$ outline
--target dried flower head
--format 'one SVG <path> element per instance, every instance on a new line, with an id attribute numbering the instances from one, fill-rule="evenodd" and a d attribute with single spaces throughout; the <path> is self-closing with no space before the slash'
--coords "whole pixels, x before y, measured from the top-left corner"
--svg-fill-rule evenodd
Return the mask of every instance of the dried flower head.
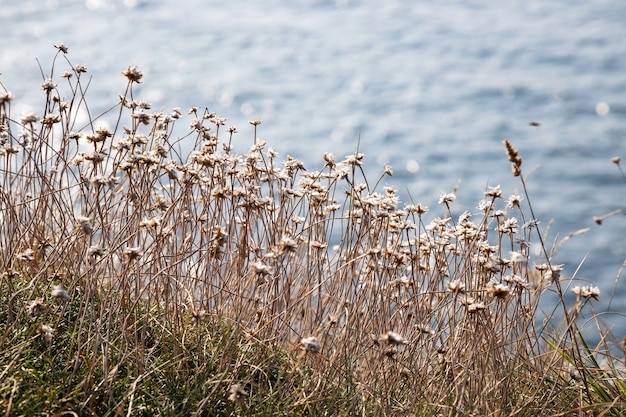
<path id="1" fill-rule="evenodd" d="M 485 193 L 486 198 L 487 197 L 496 198 L 501 198 L 502 196 L 502 192 L 500 186 L 501 185 L 498 185 L 494 187 L 490 187 Z"/>
<path id="2" fill-rule="evenodd" d="M 504 284 L 491 282 L 488 286 L 487 291 L 491 296 L 501 299 L 507 299 L 511 291 L 510 287 Z"/>
<path id="3" fill-rule="evenodd" d="M 514 193 L 509 196 L 506 206 L 508 208 L 512 208 L 519 207 L 521 206 L 521 202 L 523 198 L 518 194 Z"/>
<path id="4" fill-rule="evenodd" d="M 203 309 L 198 310 L 194 309 L 192 311 L 192 319 L 194 326 L 198 326 L 204 318 L 207 312 Z"/>
<path id="5" fill-rule="evenodd" d="M 49 326 L 43 324 L 39 324 L 38 326 L 38 330 L 40 334 L 40 335 L 46 343 L 50 343 L 53 339 L 54 337 L 54 329 Z"/>
<path id="6" fill-rule="evenodd" d="M 142 256 L 143 256 L 143 253 L 139 247 L 132 247 L 124 250 L 123 253 L 126 257 L 128 261 L 132 261 L 138 259 Z"/>
<path id="7" fill-rule="evenodd" d="M 14 95 L 10 92 L 8 91 L 6 92 L 0 92 L 0 104 L 8 103 L 14 99 Z"/>
<path id="8" fill-rule="evenodd" d="M 56 43 L 58 44 L 54 44 L 54 47 L 59 50 L 65 54 L 69 53 L 68 52 L 68 47 L 66 46 L 62 43 Z"/>
<path id="9" fill-rule="evenodd" d="M 408 341 L 407 341 L 399 334 L 395 332 L 390 330 L 391 331 L 388 331 L 384 334 L 380 336 L 380 340 L 390 345 L 396 346 L 406 344 L 408 344 Z"/>
<path id="10" fill-rule="evenodd" d="M 30 262 L 34 261 L 35 257 L 35 253 L 33 249 L 32 248 L 28 248 L 21 252 L 16 254 L 16 256 L 19 260 L 23 261 Z"/>
<path id="11" fill-rule="evenodd" d="M 237 404 L 243 402 L 248 393 L 240 384 L 235 384 L 230 387 L 229 391 L 230 395 L 229 394 L 228 400 Z"/>
<path id="12" fill-rule="evenodd" d="M 459 293 L 463 293 L 465 290 L 465 284 L 461 281 L 457 279 L 457 280 L 450 281 L 447 285 L 447 287 L 448 291 L 454 294 Z"/>
<path id="13" fill-rule="evenodd" d="M 485 304 L 482 302 L 474 302 L 467 305 L 467 309 L 468 313 L 475 313 L 481 310 L 483 310 L 487 308 Z"/>
<path id="14" fill-rule="evenodd" d="M 130 82 L 134 82 L 139 83 L 143 75 L 138 69 L 136 66 L 128 66 L 127 69 L 122 72 L 122 76 L 123 74 Z"/>
<path id="15" fill-rule="evenodd" d="M 577 298 L 584 298 L 588 300 L 591 298 L 598 300 L 600 295 L 600 290 L 598 287 L 588 286 L 576 286 L 572 289 L 572 293 L 576 295 Z"/>
<path id="16" fill-rule="evenodd" d="M 71 297 L 70 296 L 66 290 L 59 284 L 60 285 L 55 285 L 52 290 L 51 295 L 56 298 L 60 298 L 62 301 L 67 302 L 69 301 Z"/>
<path id="17" fill-rule="evenodd" d="M 439 199 L 438 204 L 444 205 L 448 206 L 447 205 L 451 204 L 455 201 L 456 197 L 454 193 L 442 193 Z"/>
<path id="18" fill-rule="evenodd" d="M 300 341 L 300 345 L 301 349 L 305 351 L 305 352 L 318 353 L 321 351 L 321 345 L 316 336 L 309 336 L 309 337 L 303 338 Z"/>
<path id="19" fill-rule="evenodd" d="M 283 236 L 280 241 L 279 245 L 281 252 L 285 252 L 294 253 L 297 249 L 297 241 L 292 238 L 288 236 Z"/>
<path id="20" fill-rule="evenodd" d="M 27 310 L 30 316 L 35 317 L 39 316 L 45 309 L 45 305 L 42 297 L 39 297 L 34 300 L 28 305 Z"/>
<path id="21" fill-rule="evenodd" d="M 323 158 L 325 162 L 325 164 L 331 168 L 333 168 L 336 164 L 336 159 L 335 155 L 331 153 L 326 152 L 323 154 Z"/>
<path id="22" fill-rule="evenodd" d="M 257 275 L 264 276 L 273 274 L 273 269 L 269 266 L 265 264 L 262 261 L 258 260 L 251 264 L 252 268 L 252 269 Z"/>
<path id="23" fill-rule="evenodd" d="M 46 79 L 41 85 L 41 90 L 48 92 L 52 91 L 53 90 L 57 87 L 57 84 L 54 84 L 52 80 L 50 79 Z"/>
<path id="24" fill-rule="evenodd" d="M 76 219 L 76 223 L 77 225 L 82 231 L 85 235 L 91 235 L 93 231 L 93 229 L 90 223 L 91 219 L 87 217 L 79 216 Z"/>

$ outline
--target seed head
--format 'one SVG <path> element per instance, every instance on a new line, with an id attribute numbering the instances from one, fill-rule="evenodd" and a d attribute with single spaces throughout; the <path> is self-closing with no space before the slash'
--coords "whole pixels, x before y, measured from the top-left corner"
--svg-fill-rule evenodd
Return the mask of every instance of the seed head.
<path id="1" fill-rule="evenodd" d="M 456 197 L 454 193 L 442 193 L 439 199 L 438 204 L 447 205 L 451 204 L 455 201 Z"/>
<path id="2" fill-rule="evenodd" d="M 48 92 L 52 91 L 53 90 L 57 87 L 57 84 L 54 84 L 51 79 L 46 79 L 41 85 L 41 90 Z"/>
<path id="3" fill-rule="evenodd" d="M 198 310 L 193 309 L 192 312 L 193 325 L 198 326 L 204 318 L 206 314 L 206 312 L 204 309 Z"/>
<path id="4" fill-rule="evenodd" d="M 321 350 L 321 345 L 316 336 L 310 336 L 306 338 L 302 338 L 300 342 L 301 348 L 304 352 L 319 353 Z"/>
<path id="5" fill-rule="evenodd" d="M 53 340 L 54 336 L 54 329 L 49 326 L 41 324 L 38 325 L 38 330 L 41 336 L 46 343 L 50 343 Z"/>
<path id="6" fill-rule="evenodd" d="M 408 344 L 408 341 L 407 341 L 399 334 L 395 332 L 390 330 L 385 333 L 386 334 L 381 335 L 380 340 L 390 345 L 396 346 L 404 344 Z"/>
<path id="7" fill-rule="evenodd" d="M 485 193 L 485 196 L 493 198 L 501 198 L 502 196 L 502 191 L 500 187 L 500 185 L 494 187 L 490 187 Z"/>
<path id="8" fill-rule="evenodd" d="M 522 160 L 518 153 L 517 149 L 515 149 L 508 139 L 505 139 L 503 143 L 504 143 L 506 150 L 506 154 L 508 158 L 509 162 L 511 162 L 512 166 L 512 172 L 514 176 L 521 176 L 521 170 Z"/>
<path id="9" fill-rule="evenodd" d="M 45 309 L 45 305 L 42 297 L 40 297 L 30 302 L 27 308 L 27 312 L 33 317 L 36 317 L 40 315 Z"/>
<path id="10" fill-rule="evenodd" d="M 501 283 L 493 283 L 492 281 L 488 287 L 487 291 L 492 297 L 496 297 L 502 299 L 506 299 L 509 295 L 511 290 L 510 287 Z"/>
<path id="11" fill-rule="evenodd" d="M 128 261 L 132 261 L 140 258 L 143 254 L 139 247 L 130 247 L 132 248 L 128 248 L 123 251 L 123 254 L 127 257 Z"/>
<path id="12" fill-rule="evenodd" d="M 55 285 L 52 290 L 51 295 L 56 298 L 60 298 L 62 301 L 67 302 L 69 301 L 71 297 L 70 296 L 66 290 L 59 284 L 60 285 Z"/>
<path id="13" fill-rule="evenodd" d="M 143 75 L 138 69 L 136 66 L 128 66 L 127 69 L 122 72 L 122 76 L 123 74 L 130 82 L 134 82 L 139 83 Z"/>
<path id="14" fill-rule="evenodd" d="M 571 291 L 576 295 L 577 298 L 583 298 L 587 299 L 593 298 L 598 300 L 600 295 L 600 290 L 598 287 L 586 286 L 581 287 L 576 285 Z"/>
<path id="15" fill-rule="evenodd" d="M 68 52 L 68 47 L 66 46 L 62 43 L 56 43 L 58 44 L 54 44 L 54 47 L 59 50 L 65 54 L 69 53 Z"/>
<path id="16" fill-rule="evenodd" d="M 12 93 L 7 91 L 8 92 L 0 92 L 0 104 L 8 103 L 14 99 L 14 95 Z"/>
<path id="17" fill-rule="evenodd" d="M 458 293 L 462 293 L 465 291 L 465 287 L 464 283 L 457 279 L 457 280 L 450 281 L 447 285 L 447 288 L 449 292 L 454 294 Z"/>
<path id="18" fill-rule="evenodd" d="M 230 394 L 228 398 L 228 400 L 235 403 L 239 403 L 243 402 L 248 393 L 240 384 L 235 384 L 231 386 L 229 390 Z"/>

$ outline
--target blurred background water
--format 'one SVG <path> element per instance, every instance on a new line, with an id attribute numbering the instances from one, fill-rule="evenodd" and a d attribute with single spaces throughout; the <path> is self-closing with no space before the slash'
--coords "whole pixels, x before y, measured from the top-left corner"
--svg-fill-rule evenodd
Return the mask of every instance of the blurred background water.
<path id="1" fill-rule="evenodd" d="M 603 291 L 598 311 L 609 309 L 626 314 L 626 288 L 615 280 L 626 255 L 626 217 L 618 216 L 596 226 L 591 217 L 626 207 L 626 186 L 611 158 L 626 155 L 626 3 L 622 0 L 581 1 L 577 0 L 509 0 L 505 2 L 458 0 L 419 2 L 412 0 L 257 0 L 235 1 L 197 0 L 178 1 L 162 0 L 0 0 L 0 82 L 17 97 L 12 105 L 15 117 L 30 111 L 41 112 L 44 94 L 38 89 L 42 79 L 37 58 L 48 76 L 56 42 L 67 44 L 71 63 L 86 65 L 93 79 L 87 98 L 95 114 L 115 104 L 127 81 L 120 73 L 129 65 L 136 65 L 145 75 L 134 97 L 148 100 L 156 111 L 199 106 L 221 114 L 239 128 L 237 149 L 243 153 L 252 143 L 250 119 L 263 119 L 258 134 L 284 157 L 289 154 L 301 159 L 309 169 L 321 168 L 323 152 L 332 152 L 340 158 L 355 151 L 358 144 L 365 155 L 369 178 L 377 177 L 385 163 L 393 166 L 394 176 L 385 181 L 399 190 L 404 202 L 411 198 L 437 210 L 437 197 L 459 185 L 455 211 L 474 211 L 487 186 L 501 184 L 506 196 L 519 188 L 519 180 L 512 177 L 501 141 L 508 137 L 521 153 L 537 218 L 544 229 L 553 218 L 547 243 L 587 226 L 591 230 L 566 242 L 555 255 L 555 262 L 565 264 L 564 275 L 580 277 L 579 285 L 597 285 Z M 620 339 L 626 331 L 626 324 L 620 314 L 605 317 Z M 60 64 L 57 76 L 67 69 Z"/>

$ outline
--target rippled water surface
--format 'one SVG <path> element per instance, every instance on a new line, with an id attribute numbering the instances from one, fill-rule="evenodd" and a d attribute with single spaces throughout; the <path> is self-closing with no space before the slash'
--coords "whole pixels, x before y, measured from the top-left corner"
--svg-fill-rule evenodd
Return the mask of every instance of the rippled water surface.
<path id="1" fill-rule="evenodd" d="M 41 76 L 36 58 L 48 75 L 55 51 L 51 45 L 61 41 L 69 47 L 72 64 L 85 64 L 93 78 L 87 99 L 93 108 L 103 110 L 116 102 L 126 83 L 120 73 L 127 65 L 138 65 L 145 77 L 136 95 L 151 102 L 156 109 L 207 107 L 240 128 L 238 149 L 245 151 L 251 144 L 249 120 L 261 118 L 260 135 L 283 155 L 292 154 L 314 169 L 321 166 L 321 154 L 328 151 L 340 156 L 354 152 L 358 143 L 374 176 L 387 164 L 394 166 L 394 176 L 387 182 L 400 190 L 405 201 L 409 195 L 436 210 L 438 194 L 451 191 L 460 180 L 456 210 L 474 210 L 486 186 L 500 184 L 508 195 L 520 185 L 511 175 L 501 142 L 509 137 L 522 154 L 534 208 L 544 227 L 554 218 L 549 240 L 589 226 L 590 232 L 572 239 L 557 251 L 556 262 L 565 264 L 566 275 L 590 279 L 602 289 L 605 308 L 619 268 L 626 255 L 626 216 L 614 217 L 600 227 L 591 218 L 626 206 L 626 188 L 611 157 L 626 156 L 626 2 L 620 0 L 590 1 L 564 0 L 515 0 L 504 2 L 453 1 L 431 2 L 362 0 L 315 1 L 261 0 L 237 1 L 96 0 L 80 1 L 0 1 L 0 80 L 16 97 L 14 111 L 21 113 L 42 108 Z M 626 312 L 626 292 L 620 282 L 611 308 Z"/>

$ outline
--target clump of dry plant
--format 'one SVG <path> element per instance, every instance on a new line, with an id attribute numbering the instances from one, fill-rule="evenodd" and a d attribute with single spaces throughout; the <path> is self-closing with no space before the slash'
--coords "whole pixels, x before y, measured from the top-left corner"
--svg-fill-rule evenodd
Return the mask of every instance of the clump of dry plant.
<path id="1" fill-rule="evenodd" d="M 340 159 L 326 152 L 317 170 L 307 170 L 302 162 L 289 156 L 280 161 L 278 152 L 256 137 L 261 120 L 253 120 L 254 135 L 249 152 L 242 155 L 232 153 L 238 130 L 217 114 L 195 107 L 184 114 L 179 110 L 153 111 L 150 104 L 135 97 L 133 89 L 143 78 L 139 68 L 129 67 L 122 72 L 129 82 L 116 105 L 100 116 L 92 116 L 86 100 L 86 66 L 70 64 L 65 46 L 57 44 L 58 58 L 66 60 L 69 69 L 58 80 L 53 69 L 40 86 L 46 98 L 42 113 L 15 117 L 11 112 L 12 93 L 0 92 L 0 257 L 2 271 L 0 349 L 2 353 L 0 393 L 9 412 L 28 412 L 31 403 L 53 412 L 68 410 L 84 414 L 208 414 L 259 413 L 362 415 L 412 414 L 467 415 L 559 414 L 577 410 L 623 411 L 626 390 L 614 381 L 623 360 L 611 356 L 611 369 L 590 367 L 590 349 L 580 345 L 576 322 L 580 308 L 600 295 L 595 287 L 576 287 L 576 309 L 568 310 L 560 285 L 560 266 L 553 265 L 526 194 L 506 193 L 498 186 L 487 189 L 474 212 L 455 213 L 455 193 L 442 193 L 437 217 L 423 204 L 402 204 L 394 187 L 372 187 L 361 170 L 365 155 L 357 151 Z M 545 334 L 538 301 L 545 290 L 557 291 L 567 318 L 563 333 Z M 506 140 L 506 151 L 515 175 L 523 179 L 519 152 Z M 617 387 L 612 398 L 599 397 L 597 387 Z M 545 249 L 538 257 L 529 250 L 536 241 Z M 88 124 L 77 122 L 87 113 Z M 387 166 L 381 176 L 393 174 Z"/>

